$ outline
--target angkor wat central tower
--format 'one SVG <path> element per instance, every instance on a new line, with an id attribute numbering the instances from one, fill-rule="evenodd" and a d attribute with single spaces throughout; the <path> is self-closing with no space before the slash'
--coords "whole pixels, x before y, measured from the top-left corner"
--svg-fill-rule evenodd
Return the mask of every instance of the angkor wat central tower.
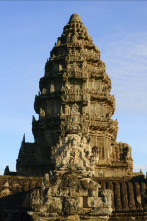
<path id="1" fill-rule="evenodd" d="M 38 96 L 36 96 L 34 105 L 36 113 L 39 114 L 39 120 L 35 120 L 33 116 L 32 129 L 35 139 L 35 143 L 28 143 L 23 139 L 17 162 L 17 171 L 18 175 L 29 176 L 42 176 L 50 170 L 65 170 L 71 168 L 84 172 L 91 171 L 95 177 L 116 177 L 129 175 L 132 173 L 133 165 L 131 154 L 131 147 L 125 143 L 120 143 L 116 142 L 118 127 L 118 122 L 111 119 L 115 109 L 115 98 L 110 94 L 111 86 L 111 81 L 106 72 L 105 64 L 100 58 L 100 50 L 94 45 L 92 40 L 88 33 L 86 28 L 83 24 L 79 15 L 73 14 L 68 23 L 63 30 L 63 34 L 59 37 L 57 42 L 51 52 L 50 59 L 46 62 L 45 69 L 45 76 L 39 80 L 40 91 Z"/>

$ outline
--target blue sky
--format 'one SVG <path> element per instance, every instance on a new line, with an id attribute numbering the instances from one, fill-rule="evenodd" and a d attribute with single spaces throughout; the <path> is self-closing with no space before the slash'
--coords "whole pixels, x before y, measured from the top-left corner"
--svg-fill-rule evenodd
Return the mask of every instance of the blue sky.
<path id="1" fill-rule="evenodd" d="M 33 138 L 31 129 L 32 115 L 35 115 L 38 120 L 33 107 L 35 95 L 39 89 L 39 79 L 44 75 L 44 66 L 47 59 L 50 55 L 50 51 L 53 47 L 58 37 L 61 35 L 63 28 L 67 23 L 71 14 L 76 13 L 80 14 L 82 20 L 94 42 L 101 51 L 101 58 L 106 64 L 106 70 L 112 81 L 112 89 L 111 94 L 114 94 L 116 101 L 116 111 L 113 118 L 118 120 L 119 124 L 118 141 L 127 142 L 132 148 L 132 153 L 134 160 L 134 170 L 138 172 L 141 167 L 145 173 L 147 170 L 147 137 L 146 133 L 147 129 L 147 24 L 147 1 L 0 1 L 0 78 L 0 95 L 1 105 L 0 114 L 1 118 L 0 137 L 0 174 L 2 174 L 6 165 L 9 165 L 11 170 L 15 170 L 15 165 L 23 135 L 25 133 L 27 142 L 33 142 Z"/>

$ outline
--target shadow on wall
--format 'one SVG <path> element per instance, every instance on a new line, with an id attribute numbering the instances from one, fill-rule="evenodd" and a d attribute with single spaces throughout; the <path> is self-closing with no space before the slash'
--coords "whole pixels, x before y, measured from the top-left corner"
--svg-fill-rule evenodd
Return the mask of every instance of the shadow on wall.
<path id="1" fill-rule="evenodd" d="M 30 193 L 28 192 L 22 192 L 20 193 L 19 193 L 7 196 L 0 198 L 0 221 L 31 221 L 33 220 L 32 217 L 27 214 L 28 209 L 30 212 L 30 206 L 29 199 Z"/>

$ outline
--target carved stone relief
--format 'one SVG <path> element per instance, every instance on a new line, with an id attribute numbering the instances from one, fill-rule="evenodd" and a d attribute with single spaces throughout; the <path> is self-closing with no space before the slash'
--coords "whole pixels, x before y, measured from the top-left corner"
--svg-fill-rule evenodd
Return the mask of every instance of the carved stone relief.
<path id="1" fill-rule="evenodd" d="M 40 116 L 43 117 L 45 116 L 45 112 L 43 108 L 40 108 Z"/>
<path id="2" fill-rule="evenodd" d="M 120 166 L 118 170 L 122 171 L 122 167 L 125 174 L 129 173 L 126 171 L 133 169 L 133 163 L 130 149 L 127 145 L 125 146 L 117 144 L 116 140 L 118 128 L 117 122 L 112 119 L 111 118 L 115 110 L 115 98 L 110 94 L 111 86 L 111 81 L 105 70 L 105 64 L 100 58 L 100 50 L 93 44 L 92 40 L 81 21 L 76 19 L 69 22 L 63 31 L 63 34 L 58 39 L 57 45 L 55 45 L 51 52 L 51 58 L 46 62 L 45 69 L 45 76 L 40 79 L 40 87 L 42 91 L 36 96 L 34 106 L 37 113 L 41 116 L 38 121 L 33 121 L 33 128 L 32 128 L 35 139 L 34 146 L 34 163 L 32 160 L 32 156 L 30 152 L 31 163 L 32 167 L 28 165 L 28 169 L 34 174 L 34 167 L 37 173 L 40 163 L 35 152 L 37 149 L 36 144 L 38 142 L 43 153 L 44 158 L 41 160 L 45 169 L 42 172 L 42 176 L 50 167 L 50 159 L 47 163 L 46 156 L 53 161 L 54 167 L 66 167 L 71 164 L 75 165 L 78 164 L 78 166 L 95 168 L 102 164 L 104 169 L 103 175 L 111 173 L 112 168 L 119 162 Z M 18 165 L 19 171 L 26 171 L 26 167 L 28 156 L 24 154 L 19 156 Z M 59 154 L 57 150 L 53 155 L 49 151 L 55 147 L 49 146 L 54 143 L 59 149 Z M 89 144 L 88 141 L 84 148 L 82 142 L 83 136 L 91 140 Z M 74 135 L 76 140 L 78 135 L 81 140 L 74 146 L 72 139 L 74 139 Z M 58 142 L 60 135 L 63 138 L 60 146 Z M 56 134 L 54 137 L 52 133 Z M 96 140 L 98 136 L 98 142 Z M 99 176 L 97 171 L 97 176 Z"/>
<path id="3" fill-rule="evenodd" d="M 57 146 L 52 149 L 52 156 L 51 158 L 57 167 L 58 168 L 67 168 L 72 166 L 70 165 L 76 165 L 74 166 L 82 170 L 86 170 L 84 168 L 91 169 L 94 164 L 95 161 L 98 161 L 98 153 L 96 153 L 93 156 L 92 149 L 90 142 L 89 144 L 85 137 L 82 137 L 76 134 L 71 135 L 69 135 L 64 139 L 60 140 L 60 142 Z"/>
<path id="4" fill-rule="evenodd" d="M 51 84 L 50 87 L 50 93 L 54 93 L 55 91 L 55 89 L 54 84 Z"/>
<path id="5" fill-rule="evenodd" d="M 86 177 L 85 178 L 81 175 L 78 175 L 72 171 L 63 172 L 63 173 L 57 171 L 57 174 L 46 176 L 42 186 L 41 190 L 35 189 L 37 190 L 32 191 L 31 196 L 31 207 L 33 212 L 29 213 L 33 216 L 36 214 L 41 215 L 41 217 L 48 217 L 52 216 L 57 217 L 62 216 L 68 216 L 70 221 L 70 215 L 77 215 L 77 220 L 81 221 L 81 215 L 83 220 L 84 217 L 84 221 L 90 215 L 92 216 L 90 220 L 93 220 L 95 216 L 100 216 L 102 219 L 104 221 L 108 220 L 109 216 L 112 212 L 111 203 L 111 198 L 112 192 L 109 190 L 101 190 L 101 186 L 96 182 L 91 179 L 92 178 Z"/>
<path id="6" fill-rule="evenodd" d="M 44 87 L 42 90 L 42 94 L 46 94 L 47 91 Z"/>
<path id="7" fill-rule="evenodd" d="M 71 114 L 75 114 L 80 112 L 77 111 L 79 110 L 79 106 L 75 103 L 74 105 L 73 103 L 71 110 Z"/>

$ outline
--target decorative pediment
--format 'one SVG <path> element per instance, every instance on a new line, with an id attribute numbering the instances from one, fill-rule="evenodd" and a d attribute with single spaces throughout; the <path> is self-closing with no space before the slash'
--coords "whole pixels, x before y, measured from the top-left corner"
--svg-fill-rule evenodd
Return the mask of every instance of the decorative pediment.
<path id="1" fill-rule="evenodd" d="M 81 136 L 76 134 L 69 134 L 64 138 L 60 140 L 59 144 L 56 146 L 52 148 L 52 156 L 51 158 L 53 163 L 55 164 L 56 168 L 60 168 L 58 169 L 64 168 L 64 169 L 68 168 L 72 166 L 77 168 L 78 169 L 88 170 L 92 170 L 95 164 L 95 161 L 98 161 L 98 153 L 95 153 L 95 155 L 92 151 L 92 146 L 87 138 Z"/>

